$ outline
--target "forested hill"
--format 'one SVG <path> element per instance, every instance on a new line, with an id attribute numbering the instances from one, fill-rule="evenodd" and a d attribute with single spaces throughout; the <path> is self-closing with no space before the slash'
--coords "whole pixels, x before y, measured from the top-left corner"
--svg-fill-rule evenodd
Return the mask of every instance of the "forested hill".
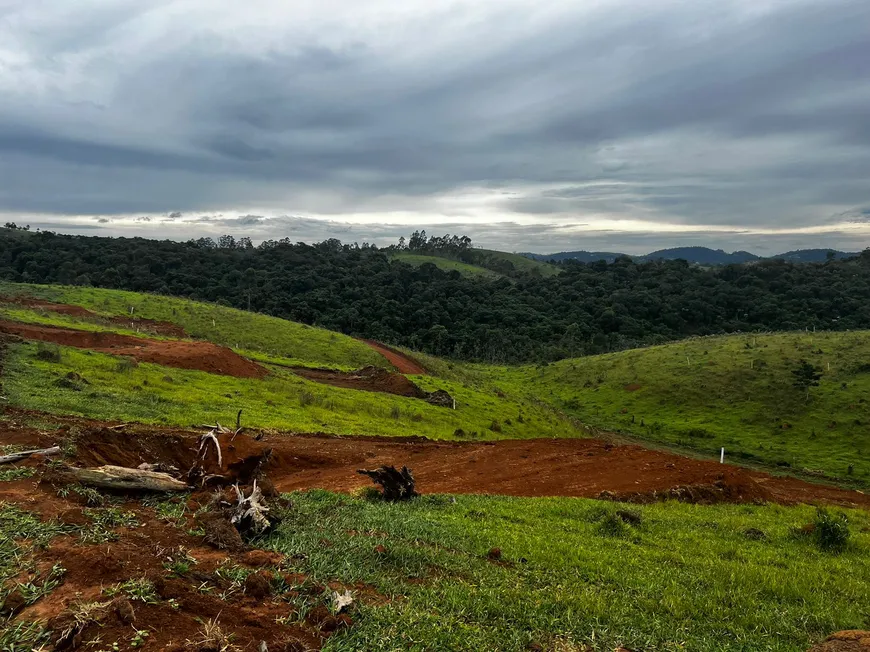
<path id="1" fill-rule="evenodd" d="M 431 353 L 468 359 L 506 362 L 542 360 L 621 349 L 702 334 L 755 330 L 838 329 L 870 328 L 870 250 L 852 259 L 815 264 L 770 261 L 702 270 L 683 261 L 565 263 L 561 274 L 548 277 L 533 275 L 493 279 L 470 278 L 426 264 L 416 267 L 394 260 L 376 247 L 343 245 L 334 239 L 314 245 L 269 240 L 254 248 L 249 241 L 223 237 L 217 244 L 207 239 L 185 243 L 139 239 L 68 236 L 0 228 L 0 278 L 19 282 L 75 284 L 153 292 L 213 301 L 411 347 Z"/>
<path id="2" fill-rule="evenodd" d="M 594 262 L 601 260 L 612 262 L 621 257 L 627 257 L 637 262 L 646 262 L 662 259 L 672 260 L 681 259 L 702 265 L 717 265 L 738 264 L 763 260 L 784 259 L 793 262 L 824 262 L 830 258 L 843 259 L 857 256 L 859 254 L 827 249 L 808 249 L 791 251 L 766 257 L 759 256 L 745 251 L 736 251 L 729 253 L 719 249 L 714 250 L 706 247 L 679 247 L 659 250 L 643 255 L 628 255 L 623 253 L 607 252 L 572 251 L 549 254 L 521 253 L 524 256 L 540 262 L 557 262 L 569 260 L 584 262 Z"/>

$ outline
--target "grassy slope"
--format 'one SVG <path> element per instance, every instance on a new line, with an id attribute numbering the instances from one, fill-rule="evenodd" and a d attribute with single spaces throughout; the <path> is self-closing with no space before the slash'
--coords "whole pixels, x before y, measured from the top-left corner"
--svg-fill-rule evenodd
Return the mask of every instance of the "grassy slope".
<path id="1" fill-rule="evenodd" d="M 714 456 L 723 445 L 732 461 L 748 460 L 824 471 L 832 477 L 849 478 L 867 485 L 870 476 L 870 331 L 840 333 L 747 335 L 696 339 L 645 349 L 563 361 L 541 367 L 495 368 L 477 367 L 478 374 L 516 392 L 533 394 L 560 410 L 594 426 L 621 431 L 643 439 L 694 449 Z M 791 371 L 799 359 L 806 359 L 824 371 L 820 387 L 813 389 L 808 403 L 803 392 L 793 387 Z"/>
<path id="2" fill-rule="evenodd" d="M 461 382 L 418 376 L 414 380 L 429 392 L 442 387 L 457 399 L 457 410 L 433 406 L 422 400 L 340 388 L 307 381 L 281 367 L 272 367 L 267 379 L 243 379 L 147 364 L 132 366 L 114 356 L 60 346 L 61 362 L 48 362 L 37 359 L 38 343 L 10 345 L 4 365 L 3 391 L 13 405 L 55 413 L 79 415 L 99 419 L 114 419 L 184 426 L 232 418 L 238 408 L 244 409 L 244 423 L 249 426 L 304 432 L 324 431 L 339 434 L 400 435 L 423 435 L 437 439 L 453 438 L 455 430 L 461 428 L 469 436 L 486 440 L 501 437 L 574 436 L 578 434 L 569 422 L 548 409 L 508 397 L 499 397 L 482 386 L 465 385 Z M 62 387 L 56 383 L 73 370 L 89 383 L 78 387 Z M 495 419 L 500 421 L 501 434 L 489 429 Z"/>
<path id="3" fill-rule="evenodd" d="M 386 366 L 384 358 L 362 343 L 344 335 L 294 322 L 217 305 L 169 297 L 114 290 L 68 286 L 47 286 L 9 283 L 0 281 L 0 296 L 22 294 L 56 302 L 78 305 L 98 313 L 110 316 L 129 314 L 132 306 L 135 315 L 148 319 L 168 321 L 182 326 L 191 337 L 207 340 L 230 347 L 268 354 L 305 363 L 356 368 L 369 364 Z"/>
<path id="4" fill-rule="evenodd" d="M 870 577 L 868 514 L 851 512 L 853 537 L 847 550 L 837 555 L 819 550 L 812 542 L 791 532 L 814 518 L 813 509 L 772 506 L 694 506 L 670 503 L 638 507 L 642 524 L 605 526 L 617 506 L 583 499 L 527 499 L 463 496 L 427 496 L 408 504 L 389 504 L 319 492 L 293 494 L 294 510 L 266 544 L 287 554 L 296 570 L 314 575 L 314 579 L 370 583 L 387 596 L 406 596 L 379 606 L 364 605 L 354 627 L 327 642 L 328 650 L 523 650 L 533 640 L 550 650 L 581 650 L 580 643 L 611 652 L 618 643 L 637 650 L 747 651 L 799 651 L 836 629 L 870 627 L 865 601 Z M 504 564 L 495 564 L 485 558 L 492 547 L 501 548 Z M 744 533 L 747 528 L 759 528 L 767 538 L 750 541 Z"/>
<path id="5" fill-rule="evenodd" d="M 866 486 L 870 480 L 870 332 L 839 333 L 751 335 L 696 339 L 645 349 L 564 361 L 540 367 L 495 367 L 454 363 L 420 355 L 434 376 L 416 379 L 427 390 L 443 388 L 456 396 L 460 407 L 455 413 L 414 400 L 328 387 L 305 381 L 278 367 L 265 384 L 189 372 L 202 392 L 180 392 L 176 386 L 161 386 L 161 369 L 145 365 L 124 377 L 136 379 L 115 384 L 112 361 L 70 350 L 61 365 L 28 364 L 34 349 L 13 348 L 8 384 L 18 403 L 44 410 L 59 405 L 76 414 L 187 424 L 191 413 L 231 410 L 234 403 L 243 402 L 252 425 L 300 430 L 320 430 L 364 434 L 423 434 L 439 438 L 451 437 L 457 428 L 480 437 L 582 436 L 585 431 L 571 425 L 565 415 L 595 427 L 620 431 L 638 438 L 715 455 L 723 445 L 731 461 L 751 461 L 798 471 L 809 469 Z M 27 286 L 0 285 L 0 294 L 20 290 L 49 299 L 74 303 L 109 314 L 124 314 L 131 304 L 141 316 L 178 322 L 197 334 L 217 330 L 217 341 L 240 343 L 243 352 L 266 362 L 283 360 L 250 349 L 294 353 L 302 364 L 350 367 L 381 358 L 353 339 L 281 320 L 184 300 L 105 290 Z M 813 389 L 810 402 L 792 384 L 791 368 L 803 357 L 824 370 L 821 386 Z M 92 365 L 99 369 L 88 391 L 77 393 L 52 386 L 57 374 L 76 369 L 87 376 Z M 52 313 L 26 315 L 17 307 L 11 316 L 66 324 L 76 319 Z M 29 374 L 37 375 L 40 392 L 28 392 Z M 489 429 L 494 419 L 501 423 L 501 434 Z M 222 317 L 211 327 L 211 314 Z M 165 400 L 174 407 L 150 404 Z"/>
<path id="6" fill-rule="evenodd" d="M 464 276 L 472 278 L 497 279 L 503 277 L 496 272 L 480 267 L 449 259 L 436 256 L 414 254 L 408 253 L 398 253 L 391 256 L 391 260 L 399 261 L 417 267 L 427 263 L 430 263 L 445 271 L 457 271 Z"/>
<path id="7" fill-rule="evenodd" d="M 554 276 L 561 273 L 561 269 L 552 264 L 527 258 L 518 254 L 497 251 L 484 249 L 478 249 L 483 253 L 507 260 L 513 264 L 515 269 L 528 272 L 535 271 L 545 277 Z"/>

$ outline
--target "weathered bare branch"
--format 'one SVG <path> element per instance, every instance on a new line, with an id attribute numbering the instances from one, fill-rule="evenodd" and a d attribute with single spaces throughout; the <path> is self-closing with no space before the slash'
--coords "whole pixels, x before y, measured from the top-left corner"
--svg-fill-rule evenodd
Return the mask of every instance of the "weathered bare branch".
<path id="1" fill-rule="evenodd" d="M 54 446 L 46 449 L 38 449 L 18 452 L 2 456 L 0 456 L 0 464 L 10 463 L 20 461 L 34 455 L 40 455 L 45 456 L 56 455 L 61 452 L 61 448 L 57 446 Z"/>
<path id="2" fill-rule="evenodd" d="M 199 452 L 199 460 L 203 461 L 207 455 L 208 449 L 208 442 L 213 441 L 217 454 L 218 467 L 222 469 L 222 453 L 220 444 L 214 430 L 204 434 L 200 439 Z"/>

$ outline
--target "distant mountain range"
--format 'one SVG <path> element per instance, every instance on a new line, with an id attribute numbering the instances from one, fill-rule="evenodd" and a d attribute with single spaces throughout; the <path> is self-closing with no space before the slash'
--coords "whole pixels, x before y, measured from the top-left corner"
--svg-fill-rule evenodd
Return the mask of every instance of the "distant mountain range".
<path id="1" fill-rule="evenodd" d="M 645 255 L 631 255 L 614 252 L 600 252 L 578 251 L 549 254 L 521 253 L 531 259 L 547 262 L 555 262 L 567 260 L 576 260 L 582 262 L 594 262 L 602 260 L 612 262 L 620 257 L 628 257 L 637 262 L 645 262 L 655 260 L 672 260 L 681 259 L 701 265 L 719 265 L 747 263 L 757 261 L 779 259 L 795 262 L 811 263 L 816 262 L 824 262 L 831 251 L 836 259 L 852 257 L 859 254 L 827 249 L 811 249 L 791 251 L 767 257 L 763 257 L 744 251 L 726 252 L 720 249 L 715 250 L 705 247 L 679 247 L 659 250 Z"/>

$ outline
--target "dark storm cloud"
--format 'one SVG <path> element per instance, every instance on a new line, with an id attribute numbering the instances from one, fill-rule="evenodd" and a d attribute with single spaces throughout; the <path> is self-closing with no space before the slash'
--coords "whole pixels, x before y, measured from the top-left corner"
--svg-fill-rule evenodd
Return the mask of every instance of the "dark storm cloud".
<path id="1" fill-rule="evenodd" d="M 178 222 L 184 213 L 262 206 L 337 219 L 320 225 L 253 215 L 214 219 L 214 227 L 254 227 L 270 233 L 377 233 L 373 226 L 340 226 L 342 214 L 383 214 L 384 232 L 394 233 L 390 212 L 418 214 L 416 223 L 458 224 L 487 238 L 490 246 L 519 247 L 531 237 L 537 250 L 563 248 L 563 223 L 584 223 L 588 215 L 674 224 L 711 238 L 704 225 L 786 228 L 824 224 L 870 203 L 870 71 L 870 4 L 862 0 L 826 0 L 766 4 L 748 0 L 727 2 L 635 2 L 587 7 L 580 3 L 553 4 L 552 14 L 541 18 L 530 1 L 433 9 L 424 3 L 405 12 L 390 29 L 365 29 L 355 4 L 300 18 L 277 3 L 216 10 L 202 2 L 82 3 L 69 15 L 59 1 L 40 4 L 12 2 L 0 9 L 0 90 L 7 100 L 0 107 L 0 211 L 79 215 L 162 214 L 159 224 Z M 505 189 L 473 207 L 442 206 L 438 198 L 463 195 L 470 188 Z M 246 19 L 261 14 L 275 17 L 240 37 Z M 511 217 L 539 220 L 537 235 L 528 224 L 510 227 Z M 170 9 L 190 19 L 159 22 L 155 17 Z M 623 231 L 601 241 L 631 241 Z"/>

